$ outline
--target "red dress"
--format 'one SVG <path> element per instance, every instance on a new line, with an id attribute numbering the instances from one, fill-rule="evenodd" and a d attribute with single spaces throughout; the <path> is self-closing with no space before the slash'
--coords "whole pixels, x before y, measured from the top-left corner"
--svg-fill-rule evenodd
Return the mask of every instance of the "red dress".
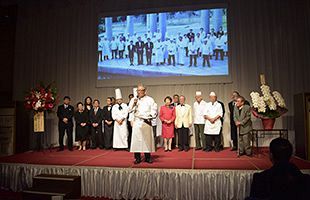
<path id="1" fill-rule="evenodd" d="M 171 107 L 161 106 L 160 111 L 160 115 L 159 117 L 162 122 L 162 137 L 165 138 L 174 138 L 174 129 L 175 127 L 174 122 L 176 117 L 175 108 L 176 107 Z M 169 120 L 172 122 L 168 124 L 167 124 L 164 120 Z"/>

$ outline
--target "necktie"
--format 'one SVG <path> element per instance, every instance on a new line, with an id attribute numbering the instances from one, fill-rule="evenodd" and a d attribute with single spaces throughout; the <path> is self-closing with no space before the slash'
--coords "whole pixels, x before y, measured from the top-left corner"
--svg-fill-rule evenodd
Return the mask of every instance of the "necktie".
<path id="1" fill-rule="evenodd" d="M 119 106 L 119 110 L 122 110 L 122 107 L 120 103 Z"/>

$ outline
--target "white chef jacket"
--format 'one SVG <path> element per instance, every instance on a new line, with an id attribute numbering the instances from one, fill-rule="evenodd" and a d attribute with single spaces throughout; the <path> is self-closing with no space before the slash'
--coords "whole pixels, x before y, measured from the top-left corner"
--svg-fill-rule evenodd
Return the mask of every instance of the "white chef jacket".
<path id="1" fill-rule="evenodd" d="M 212 105 L 212 102 L 208 102 L 204 110 L 204 115 L 213 118 L 219 115 L 220 116 L 222 117 L 223 116 L 223 112 L 221 104 L 216 101 Z M 221 128 L 222 124 L 220 118 L 219 118 L 212 124 L 209 120 L 205 120 L 205 124 L 204 133 L 210 135 L 219 135 L 220 133 Z"/>
<path id="2" fill-rule="evenodd" d="M 207 104 L 203 99 L 199 104 L 196 100 L 194 103 L 193 109 L 194 115 L 194 124 L 205 124 L 204 113 L 205 107 L 206 109 Z"/>

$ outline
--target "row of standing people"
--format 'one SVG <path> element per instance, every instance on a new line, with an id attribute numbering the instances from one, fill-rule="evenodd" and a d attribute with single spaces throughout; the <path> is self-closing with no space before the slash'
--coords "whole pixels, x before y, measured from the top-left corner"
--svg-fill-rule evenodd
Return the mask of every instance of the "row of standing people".
<path id="1" fill-rule="evenodd" d="M 64 105 L 59 106 L 57 113 L 59 118 L 59 138 L 60 150 L 63 150 L 63 137 L 66 129 L 68 136 L 68 148 L 72 151 L 72 133 L 73 127 L 72 118 L 75 117 L 76 125 L 76 140 L 79 141 L 80 149 L 86 150 L 86 142 L 90 131 L 91 135 L 91 149 L 96 147 L 109 149 L 114 148 L 123 148 L 125 149 L 130 147 L 131 134 L 131 123 L 127 123 L 127 120 L 132 121 L 129 112 L 130 106 L 122 102 L 120 91 L 116 94 L 116 103 L 113 107 L 113 98 L 107 98 L 107 105 L 101 110 L 99 100 L 94 100 L 93 105 L 91 103 L 91 98 L 87 97 L 85 101 L 85 110 L 82 102 L 77 103 L 77 110 L 74 114 L 74 108 L 69 105 L 70 100 L 69 96 L 64 98 Z M 210 92 L 210 102 L 206 103 L 202 98 L 201 91 L 196 92 L 196 101 L 194 104 L 194 120 L 192 116 L 191 106 L 185 103 L 185 97 L 175 95 L 173 104 L 170 96 L 164 99 L 165 105 L 160 108 L 159 118 L 162 123 L 162 136 L 164 140 L 165 151 L 171 151 L 174 137 L 178 135 L 178 145 L 179 151 L 189 151 L 189 129 L 194 122 L 195 131 L 196 149 L 198 150 L 202 149 L 208 151 L 214 150 L 218 152 L 221 148 L 221 137 L 224 111 L 224 107 L 222 103 L 218 101 L 214 92 Z M 244 105 L 245 101 L 243 97 L 239 96 L 237 92 L 234 92 L 234 103 L 232 112 L 234 127 L 239 126 L 243 136 L 240 139 L 241 153 L 251 154 L 248 134 L 251 128 L 250 114 L 248 105 Z M 154 101 L 154 113 L 157 113 L 157 105 Z M 245 111 L 241 113 L 235 109 L 240 108 Z M 104 127 L 104 135 L 102 131 L 102 123 Z M 231 132 L 234 141 L 233 130 Z M 234 149 L 238 145 L 234 143 Z M 152 127 L 153 118 L 150 122 Z"/>
<path id="2" fill-rule="evenodd" d="M 155 56 L 153 60 L 158 65 L 165 64 L 167 60 L 168 65 L 177 65 L 175 64 L 184 65 L 185 63 L 186 57 L 189 57 L 189 65 L 197 66 L 197 58 L 200 57 L 204 60 L 202 64 L 204 66 L 207 64 L 210 68 L 210 60 L 214 54 L 216 61 L 219 55 L 221 60 L 224 60 L 224 55 L 227 54 L 227 48 L 228 44 L 227 39 L 227 33 L 217 34 L 212 32 L 207 34 L 203 32 L 194 33 L 191 28 L 188 33 L 183 35 L 179 34 L 173 37 L 168 37 L 163 41 L 155 36 L 151 37 L 143 38 L 140 36 L 124 38 L 126 37 L 118 37 L 119 42 L 114 36 L 110 42 L 106 37 L 101 42 L 101 38 L 98 45 L 99 57 L 99 61 L 111 59 L 118 59 L 129 58 L 130 66 L 134 65 L 135 52 L 137 56 L 137 64 L 142 66 L 144 54 L 147 61 L 147 65 L 152 65 L 152 57 Z"/>

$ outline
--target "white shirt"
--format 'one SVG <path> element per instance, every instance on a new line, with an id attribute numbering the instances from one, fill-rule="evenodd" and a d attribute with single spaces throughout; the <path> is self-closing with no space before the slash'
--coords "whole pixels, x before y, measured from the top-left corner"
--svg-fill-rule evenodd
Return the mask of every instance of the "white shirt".
<path id="1" fill-rule="evenodd" d="M 171 55 L 175 55 L 176 53 L 176 47 L 177 47 L 175 43 L 169 43 L 167 46 L 168 54 Z"/>
<path id="2" fill-rule="evenodd" d="M 217 116 L 223 116 L 223 112 L 221 104 L 216 101 L 212 105 L 212 102 L 208 102 L 204 110 L 204 115 L 209 116 L 207 117 L 213 118 Z M 220 118 L 219 118 L 212 124 L 209 120 L 205 120 L 205 124 L 204 133 L 210 135 L 219 135 L 222 124 Z"/>
<path id="3" fill-rule="evenodd" d="M 194 102 L 194 107 L 193 105 L 194 111 L 193 109 L 194 113 L 194 124 L 205 124 L 204 113 L 205 107 L 206 109 L 207 104 L 203 99 L 199 104 L 196 100 L 196 102 Z"/>
<path id="4" fill-rule="evenodd" d="M 122 51 L 125 50 L 125 44 L 122 40 L 122 42 L 119 42 L 118 45 L 118 50 Z"/>
<path id="5" fill-rule="evenodd" d="M 211 46 L 209 41 L 208 40 L 207 44 L 202 44 L 202 48 L 201 49 L 202 55 L 210 55 L 211 53 Z"/>
<path id="6" fill-rule="evenodd" d="M 215 45 L 217 49 L 223 49 L 224 44 L 224 40 L 222 38 L 221 36 L 221 38 L 217 38 L 215 41 Z"/>
<path id="7" fill-rule="evenodd" d="M 188 44 L 188 48 L 190 52 L 188 53 L 191 55 L 197 55 L 197 48 L 198 50 L 196 43 L 194 42 L 195 43 L 191 42 Z"/>
<path id="8" fill-rule="evenodd" d="M 118 43 L 114 40 L 115 41 L 112 40 L 110 44 L 111 46 L 111 50 L 116 50 L 118 47 Z"/>

